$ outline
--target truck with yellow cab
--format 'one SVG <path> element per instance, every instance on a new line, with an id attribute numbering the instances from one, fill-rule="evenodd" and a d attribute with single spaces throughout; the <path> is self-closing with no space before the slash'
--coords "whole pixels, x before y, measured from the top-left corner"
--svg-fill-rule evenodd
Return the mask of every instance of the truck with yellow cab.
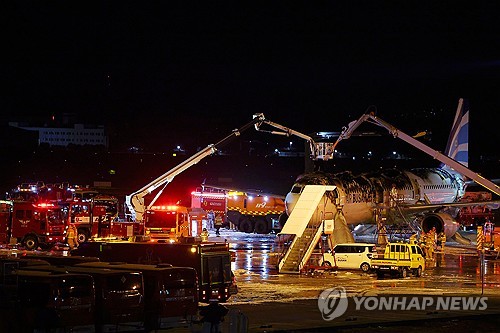
<path id="1" fill-rule="evenodd" d="M 375 256 L 371 260 L 371 267 L 376 273 L 378 278 L 383 278 L 386 273 L 393 277 L 399 277 L 404 278 L 408 277 L 411 272 L 415 277 L 420 277 L 425 269 L 425 261 L 422 250 L 418 244 L 411 242 L 413 243 L 388 243 L 385 248 L 384 254 Z"/>

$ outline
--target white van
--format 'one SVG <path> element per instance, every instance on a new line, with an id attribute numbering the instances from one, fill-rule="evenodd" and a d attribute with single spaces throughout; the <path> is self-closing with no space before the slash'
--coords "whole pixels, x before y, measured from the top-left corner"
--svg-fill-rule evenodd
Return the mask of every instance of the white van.
<path id="1" fill-rule="evenodd" d="M 364 272 L 368 272 L 371 267 L 371 259 L 375 250 L 375 244 L 369 243 L 347 243 L 343 244 L 337 244 L 331 253 L 330 252 L 324 253 L 324 259 L 321 263 L 322 266 L 336 266 L 340 269 L 360 269 Z"/>

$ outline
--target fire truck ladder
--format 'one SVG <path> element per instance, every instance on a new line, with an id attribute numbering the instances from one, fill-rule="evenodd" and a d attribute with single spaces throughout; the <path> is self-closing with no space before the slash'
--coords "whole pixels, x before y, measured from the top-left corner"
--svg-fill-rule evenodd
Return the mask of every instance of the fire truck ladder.
<path id="1" fill-rule="evenodd" d="M 293 239 L 286 250 L 278 265 L 278 271 L 281 273 L 289 273 L 298 274 L 302 268 L 309 259 L 314 248 L 320 239 L 323 229 L 324 218 L 325 212 L 321 209 L 325 206 L 320 204 L 322 200 L 329 200 L 325 194 L 326 192 L 335 190 L 335 186 L 315 185 L 307 185 L 304 188 L 293 210 L 281 232 L 280 235 L 292 235 Z"/>

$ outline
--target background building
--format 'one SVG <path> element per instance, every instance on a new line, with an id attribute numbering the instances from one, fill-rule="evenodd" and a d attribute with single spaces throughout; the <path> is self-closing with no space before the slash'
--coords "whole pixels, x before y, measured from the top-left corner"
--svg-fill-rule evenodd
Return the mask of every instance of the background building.
<path id="1" fill-rule="evenodd" d="M 9 122 L 9 126 L 29 131 L 38 132 L 38 145 L 60 146 L 79 145 L 87 145 L 108 147 L 108 139 L 103 125 L 96 125 L 74 124 L 73 127 L 39 127 L 27 125 L 16 122 Z"/>

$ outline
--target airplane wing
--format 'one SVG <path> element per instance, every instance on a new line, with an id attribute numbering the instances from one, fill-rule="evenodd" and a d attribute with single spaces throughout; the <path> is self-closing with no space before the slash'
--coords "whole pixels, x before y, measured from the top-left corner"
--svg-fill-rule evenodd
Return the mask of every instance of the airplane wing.
<path id="1" fill-rule="evenodd" d="M 439 204 L 426 204 L 426 203 L 410 205 L 399 205 L 398 207 L 402 210 L 411 213 L 416 213 L 430 211 L 435 211 L 446 208 L 453 208 L 451 207 L 458 208 L 467 207 L 482 206 L 486 206 L 490 209 L 494 210 L 500 208 L 500 201 L 496 200 L 491 201 L 484 201 L 466 202 L 462 202 Z"/>

